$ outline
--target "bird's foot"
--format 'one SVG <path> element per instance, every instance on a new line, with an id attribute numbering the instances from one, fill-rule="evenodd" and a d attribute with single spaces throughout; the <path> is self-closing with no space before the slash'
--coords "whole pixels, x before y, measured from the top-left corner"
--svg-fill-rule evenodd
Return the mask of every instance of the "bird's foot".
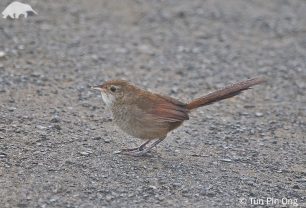
<path id="1" fill-rule="evenodd" d="M 114 154 L 122 154 L 134 156 L 142 156 L 146 154 L 148 151 L 149 153 L 149 150 L 141 148 L 137 147 L 139 148 L 132 148 L 122 149 L 118 151 L 115 151 Z"/>
<path id="2" fill-rule="evenodd" d="M 125 148 L 115 152 L 113 153 L 117 154 L 122 154 L 120 153 L 126 154 L 134 152 L 140 152 L 144 150 L 145 150 L 146 145 L 151 141 L 149 140 L 147 141 L 138 147 L 134 148 Z"/>
<path id="3" fill-rule="evenodd" d="M 150 150 L 166 138 L 164 137 L 165 138 L 158 139 L 148 146 L 145 146 L 151 141 L 149 140 L 140 146 L 140 147 L 128 149 L 123 149 L 120 151 L 114 152 L 117 154 L 125 154 L 133 156 L 142 156 L 149 152 Z"/>

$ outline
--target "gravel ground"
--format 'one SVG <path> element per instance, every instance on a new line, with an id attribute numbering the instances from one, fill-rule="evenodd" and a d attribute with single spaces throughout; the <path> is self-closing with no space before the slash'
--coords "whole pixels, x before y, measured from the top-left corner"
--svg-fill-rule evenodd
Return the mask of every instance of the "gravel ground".
<path id="1" fill-rule="evenodd" d="M 22 1 L 30 4 L 40 15 L 16 21 L 0 19 L 0 207 L 7 207 L 219 207 L 306 207 L 306 60 L 306 0 L 190 0 L 103 1 L 99 0 L 40 1 Z M 267 77 L 268 82 L 231 99 L 194 111 L 186 122 L 146 157 L 137 158 L 123 155 L 114 155 L 113 152 L 123 147 L 132 147 L 142 142 L 119 131 L 111 122 L 111 115 L 104 106 L 98 93 L 89 89 L 90 85 L 98 84 L 110 79 L 127 79 L 142 87 L 187 101 L 230 83 L 255 76 Z M 1 0 L 0 5 L 2 11 L 9 1 Z M 272 197 L 274 201 L 268 204 L 266 200 Z"/>

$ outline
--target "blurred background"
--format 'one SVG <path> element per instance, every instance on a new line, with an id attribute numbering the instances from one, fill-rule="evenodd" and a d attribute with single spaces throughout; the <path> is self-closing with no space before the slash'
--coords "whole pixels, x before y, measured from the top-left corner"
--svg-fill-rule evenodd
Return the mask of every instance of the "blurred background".
<path id="1" fill-rule="evenodd" d="M 241 197 L 247 200 L 247 206 L 251 204 L 250 197 L 266 199 L 268 197 L 296 199 L 301 208 L 305 202 L 306 190 L 306 96 L 306 0 L 193 0 L 189 1 L 173 0 L 125 0 L 104 1 L 100 0 L 38 1 L 28 0 L 23 2 L 31 5 L 38 15 L 16 20 L 0 19 L 0 207 L 136 207 L 140 206 L 199 207 L 239 207 Z M 185 102 L 231 83 L 256 76 L 265 77 L 268 82 L 232 99 L 199 109 L 184 126 L 174 132 L 151 156 L 140 158 L 113 155 L 113 151 L 142 142 L 124 135 L 111 122 L 111 117 L 98 93 L 90 90 L 90 86 L 100 84 L 109 79 L 126 79 L 144 88 L 178 98 Z M 11 1 L 1 0 L 0 5 L 1 13 Z"/>

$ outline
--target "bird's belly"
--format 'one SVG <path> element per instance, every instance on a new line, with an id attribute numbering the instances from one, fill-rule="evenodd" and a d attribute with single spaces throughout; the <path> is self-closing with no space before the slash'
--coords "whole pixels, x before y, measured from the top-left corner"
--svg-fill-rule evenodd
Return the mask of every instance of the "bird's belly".
<path id="1" fill-rule="evenodd" d="M 162 124 L 163 123 L 154 123 L 154 121 L 149 121 L 149 122 L 144 119 L 143 115 L 140 114 L 140 115 L 135 112 L 131 111 L 131 109 L 126 109 L 122 107 L 121 106 L 120 111 L 113 110 L 113 115 L 114 121 L 119 128 L 128 134 L 134 137 L 142 139 L 151 139 L 162 138 L 166 136 L 168 132 L 168 127 L 166 123 Z"/>

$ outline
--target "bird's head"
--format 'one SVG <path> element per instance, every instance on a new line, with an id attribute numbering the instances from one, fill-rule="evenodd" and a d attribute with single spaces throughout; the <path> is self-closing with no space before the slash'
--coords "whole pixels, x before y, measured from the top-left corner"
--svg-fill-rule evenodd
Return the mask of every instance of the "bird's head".
<path id="1" fill-rule="evenodd" d="M 127 92 L 132 86 L 127 81 L 121 80 L 110 80 L 100 85 L 94 86 L 91 88 L 94 89 L 98 90 L 101 92 L 102 98 L 105 104 L 109 107 L 110 107 L 117 101 L 124 97 L 125 94 L 127 94 Z"/>

